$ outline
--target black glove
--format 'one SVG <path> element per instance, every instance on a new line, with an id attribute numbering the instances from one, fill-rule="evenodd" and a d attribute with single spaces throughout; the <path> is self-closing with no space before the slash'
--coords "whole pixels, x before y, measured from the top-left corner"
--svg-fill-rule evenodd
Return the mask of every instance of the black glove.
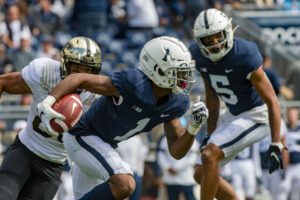
<path id="1" fill-rule="evenodd" d="M 288 149 L 282 145 L 282 144 L 278 142 L 276 143 L 271 143 L 271 144 L 267 152 L 266 156 L 264 160 L 264 163 L 266 163 L 269 159 L 270 163 L 269 167 L 269 171 L 270 175 L 272 173 L 280 167 L 282 170 L 283 168 L 283 164 L 281 150 L 286 149 Z"/>
<path id="2" fill-rule="evenodd" d="M 200 151 L 202 152 L 206 146 L 208 141 L 210 137 L 210 136 L 211 135 L 206 133 L 204 136 L 204 137 L 200 146 Z"/>

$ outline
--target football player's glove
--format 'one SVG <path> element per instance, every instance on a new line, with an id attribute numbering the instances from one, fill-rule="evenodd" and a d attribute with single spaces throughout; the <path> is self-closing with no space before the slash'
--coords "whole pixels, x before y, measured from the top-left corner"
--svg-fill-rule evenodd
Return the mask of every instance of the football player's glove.
<path id="1" fill-rule="evenodd" d="M 65 120 L 65 117 L 52 109 L 52 106 L 56 101 L 55 97 L 48 95 L 44 100 L 37 104 L 37 112 L 40 118 L 46 129 L 46 132 L 50 135 L 54 136 L 58 136 L 58 133 L 51 128 L 50 121 L 51 119 L 56 118 L 62 120 L 62 121 Z"/>
<path id="2" fill-rule="evenodd" d="M 280 167 L 282 170 L 283 168 L 283 164 L 281 151 L 283 150 L 287 150 L 288 149 L 284 146 L 283 146 L 281 142 L 274 142 L 272 143 L 271 143 L 267 152 L 266 156 L 264 160 L 265 164 L 268 161 L 270 161 L 269 167 L 269 171 L 270 175 L 272 173 Z"/>
<path id="3" fill-rule="evenodd" d="M 196 135 L 199 129 L 206 120 L 208 117 L 208 111 L 204 103 L 200 101 L 200 96 L 197 96 L 195 101 L 192 107 L 192 113 L 191 120 L 187 128 L 187 131 L 192 135 Z"/>

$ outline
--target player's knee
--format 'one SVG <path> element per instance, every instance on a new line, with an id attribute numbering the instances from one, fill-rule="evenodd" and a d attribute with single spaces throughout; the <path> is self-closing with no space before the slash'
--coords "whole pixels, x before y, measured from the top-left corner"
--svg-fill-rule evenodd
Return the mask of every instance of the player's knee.
<path id="1" fill-rule="evenodd" d="M 213 153 L 214 152 L 209 149 L 205 149 L 202 153 L 201 156 L 201 160 L 202 158 L 203 165 L 207 165 L 216 164 L 217 162 L 217 160 Z"/>
<path id="2" fill-rule="evenodd" d="M 136 184 L 135 183 L 134 177 L 128 174 L 121 174 L 119 175 L 115 175 L 112 177 L 111 177 L 109 181 L 111 184 L 112 193 L 113 193 L 115 198 L 118 199 L 123 199 L 128 197 L 134 192 Z"/>
<path id="3" fill-rule="evenodd" d="M 194 172 L 194 180 L 199 184 L 201 184 L 202 172 L 202 166 L 198 165 L 197 166 Z"/>

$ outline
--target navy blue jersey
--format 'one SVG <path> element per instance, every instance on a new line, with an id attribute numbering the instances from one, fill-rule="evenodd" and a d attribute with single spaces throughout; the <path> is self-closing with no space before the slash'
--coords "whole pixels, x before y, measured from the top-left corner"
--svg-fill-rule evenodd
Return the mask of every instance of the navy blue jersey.
<path id="1" fill-rule="evenodd" d="M 257 46 L 253 43 L 246 41 L 241 38 L 235 37 L 233 47 L 227 55 L 223 57 L 223 59 L 218 62 L 214 62 L 203 56 L 198 46 L 197 42 L 191 43 L 190 49 L 193 58 L 196 62 L 196 68 L 207 82 L 223 100 L 233 115 L 237 115 L 242 112 L 250 110 L 257 106 L 263 105 L 263 102 L 248 78 L 250 74 L 262 65 L 262 57 L 258 50 Z"/>
<path id="2" fill-rule="evenodd" d="M 112 96 L 102 96 L 94 102 L 88 111 L 84 114 L 76 125 L 70 131 L 71 134 L 76 135 L 96 135 L 106 142 L 114 146 L 119 142 L 142 132 L 149 131 L 155 126 L 159 124 L 181 116 L 186 112 L 189 107 L 189 97 L 185 95 L 181 95 L 169 94 L 167 102 L 164 103 L 158 106 L 153 92 L 150 79 L 142 72 L 138 69 L 134 68 L 135 69 L 126 69 L 112 74 L 111 76 L 113 84 L 116 86 L 121 96 L 120 101 L 120 105 L 116 104 Z"/>

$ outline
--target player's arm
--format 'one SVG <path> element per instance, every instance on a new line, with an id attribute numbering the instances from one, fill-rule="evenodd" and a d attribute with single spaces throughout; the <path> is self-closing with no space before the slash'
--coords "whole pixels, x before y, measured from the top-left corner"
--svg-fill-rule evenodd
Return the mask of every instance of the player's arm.
<path id="1" fill-rule="evenodd" d="M 56 98 L 54 99 L 59 99 L 67 94 L 71 93 L 77 89 L 78 88 L 86 89 L 86 90 L 97 94 L 109 96 L 114 96 L 119 97 L 119 93 L 117 89 L 113 84 L 111 78 L 108 76 L 90 74 L 80 73 L 75 73 L 77 74 L 72 74 L 68 76 L 55 87 L 49 94 Z"/>
<path id="2" fill-rule="evenodd" d="M 290 156 L 289 151 L 284 151 L 282 152 L 283 160 L 283 167 L 286 168 L 287 168 L 288 164 L 289 166 L 290 160 Z M 282 146 L 288 147 L 287 145 L 286 138 L 284 135 L 282 138 L 281 136 L 281 143 L 284 145 Z"/>
<path id="3" fill-rule="evenodd" d="M 269 80 L 265 74 L 261 66 L 258 69 L 253 72 L 250 78 L 250 80 L 252 84 L 255 88 L 259 95 L 262 99 L 267 105 L 268 109 L 269 122 L 272 136 L 272 142 L 280 142 L 280 126 L 281 122 L 280 111 L 280 106 L 278 100 L 271 84 Z"/>
<path id="4" fill-rule="evenodd" d="M 31 90 L 22 77 L 22 76 L 21 72 L 15 72 L 11 73 L 0 75 L 0 97 L 2 93 L 2 92 L 6 92 L 10 94 L 22 94 L 31 93 Z"/>
<path id="5" fill-rule="evenodd" d="M 164 124 L 164 128 L 167 141 L 170 154 L 176 159 L 180 159 L 185 156 L 193 144 L 195 137 L 195 135 L 193 135 L 189 134 L 187 130 L 183 127 L 182 126 L 180 121 L 177 117 L 165 123 Z"/>
<path id="6" fill-rule="evenodd" d="M 200 96 L 197 96 L 195 101 L 191 108 L 191 119 L 187 127 L 188 128 L 183 128 L 178 118 L 175 118 L 167 122 L 165 122 L 164 127 L 167 141 L 170 154 L 176 159 L 180 159 L 185 156 L 193 144 L 195 137 L 202 125 L 206 120 L 208 117 L 208 111 L 203 102 L 200 101 Z"/>
<path id="7" fill-rule="evenodd" d="M 211 88 L 205 79 L 203 79 L 204 85 L 205 85 L 206 95 L 206 105 L 209 112 L 209 117 L 207 120 L 207 133 L 211 135 L 216 128 L 219 115 L 220 107 L 220 102 L 219 98 L 217 94 L 212 87 Z"/>

